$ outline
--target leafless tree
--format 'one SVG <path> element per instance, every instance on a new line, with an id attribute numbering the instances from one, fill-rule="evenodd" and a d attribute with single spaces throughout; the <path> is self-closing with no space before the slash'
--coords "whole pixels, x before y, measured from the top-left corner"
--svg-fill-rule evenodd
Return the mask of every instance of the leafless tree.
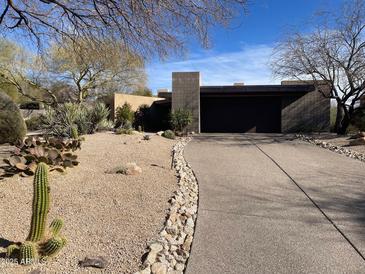
<path id="1" fill-rule="evenodd" d="M 272 66 L 275 75 L 281 77 L 292 78 L 303 81 L 312 80 L 320 92 L 325 96 L 336 100 L 337 104 L 337 114 L 335 126 L 336 133 L 344 134 L 349 125 L 355 109 L 360 99 L 365 93 L 365 0 L 355 0 L 353 1 L 347 1 L 338 14 L 326 13 L 322 13 L 322 18 L 315 24 L 313 33 L 305 34 L 298 32 L 291 34 L 278 45 L 274 52 Z M 326 91 L 326 86 L 330 88 L 330 92 Z"/>
<path id="2" fill-rule="evenodd" d="M 71 38 L 80 36 L 88 37 L 94 41 L 102 40 L 113 37 L 122 41 L 126 47 L 130 48 L 143 55 L 157 52 L 160 56 L 164 56 L 172 49 L 179 50 L 183 48 L 185 35 L 191 36 L 195 35 L 206 45 L 208 41 L 207 34 L 209 26 L 216 24 L 226 25 L 234 15 L 240 14 L 246 5 L 247 0 L 130 0 L 126 1 L 114 0 L 79 0 L 75 1 L 63 0 L 0 0 L 0 31 L 4 33 L 14 30 L 29 34 L 34 37 L 40 42 L 43 36 L 48 36 L 53 38 L 67 36 Z"/>

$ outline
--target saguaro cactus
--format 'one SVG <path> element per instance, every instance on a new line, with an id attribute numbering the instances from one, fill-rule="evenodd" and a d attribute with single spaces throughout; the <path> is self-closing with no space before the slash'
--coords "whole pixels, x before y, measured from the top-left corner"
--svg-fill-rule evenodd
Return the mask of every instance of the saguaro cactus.
<path id="1" fill-rule="evenodd" d="M 33 210 L 31 222 L 31 226 L 29 234 L 26 241 L 36 242 L 42 240 L 44 236 L 47 216 L 49 209 L 49 200 L 50 200 L 49 196 L 48 175 L 48 166 L 44 163 L 40 162 L 37 167 L 34 178 L 34 185 L 33 206 Z"/>
<path id="2" fill-rule="evenodd" d="M 44 163 L 39 163 L 36 170 L 34 180 L 34 191 L 32 209 L 33 208 L 30 231 L 26 241 L 21 244 L 13 244 L 7 247 L 6 257 L 11 258 L 17 258 L 20 264 L 28 265 L 33 263 L 35 259 L 42 258 L 47 258 L 56 255 L 66 243 L 66 239 L 60 236 L 60 231 L 63 225 L 63 221 L 60 219 L 54 219 L 49 227 L 49 232 L 45 234 L 45 229 L 50 200 L 49 194 L 48 177 L 48 166 Z"/>

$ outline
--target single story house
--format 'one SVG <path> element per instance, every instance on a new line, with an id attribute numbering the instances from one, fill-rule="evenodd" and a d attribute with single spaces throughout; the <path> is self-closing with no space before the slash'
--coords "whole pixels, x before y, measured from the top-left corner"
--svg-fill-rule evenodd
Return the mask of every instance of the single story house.
<path id="1" fill-rule="evenodd" d="M 165 122 L 156 129 L 165 129 L 167 116 L 171 109 L 189 109 L 193 116 L 193 122 L 188 130 L 198 133 L 205 132 L 218 133 L 222 132 L 233 133 L 254 132 L 263 133 L 278 133 L 324 131 L 329 131 L 330 125 L 330 99 L 325 97 L 309 82 L 304 83 L 296 81 L 284 81 L 279 85 L 246 85 L 242 84 L 226 86 L 201 86 L 200 72 L 172 72 L 172 92 L 159 92 L 157 97 L 150 106 L 166 116 L 159 118 Z M 122 104 L 121 100 L 118 105 Z"/>

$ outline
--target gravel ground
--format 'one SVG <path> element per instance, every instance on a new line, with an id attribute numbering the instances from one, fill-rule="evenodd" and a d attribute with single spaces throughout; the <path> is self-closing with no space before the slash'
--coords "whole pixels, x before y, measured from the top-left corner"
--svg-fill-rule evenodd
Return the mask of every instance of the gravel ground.
<path id="1" fill-rule="evenodd" d="M 145 251 L 148 242 L 155 240 L 164 223 L 168 201 L 177 187 L 175 173 L 170 169 L 171 159 L 170 154 L 174 141 L 153 135 L 150 141 L 142 141 L 142 135 L 115 135 L 111 133 L 100 133 L 87 136 L 82 146 L 82 150 L 78 152 L 80 165 L 73 169 L 69 169 L 65 175 L 55 172 L 51 173 L 50 181 L 52 200 L 51 211 L 49 215 L 49 223 L 53 217 L 63 217 L 65 224 L 63 234 L 68 240 L 68 244 L 57 257 L 45 264 L 38 264 L 31 266 L 22 266 L 7 262 L 0 258 L 0 273 L 28 273 L 34 269 L 40 269 L 44 273 L 76 273 L 132 273 L 139 270 L 141 257 Z M 32 178 L 21 178 L 17 176 L 0 181 L 0 249 L 6 245 L 6 241 L 22 241 L 26 238 L 30 224 L 32 193 Z M 104 256 L 110 264 L 103 270 L 78 268 L 78 262 L 86 256 Z M 104 172 L 128 162 L 136 162 L 142 169 L 143 173 L 139 175 L 129 176 L 118 174 L 108 174 Z"/>
<path id="2" fill-rule="evenodd" d="M 322 141 L 330 143 L 333 145 L 340 146 L 345 148 L 350 149 L 357 152 L 365 154 L 365 147 L 364 145 L 354 146 L 349 146 L 349 136 L 338 136 L 337 134 L 333 133 L 323 133 L 319 134 L 308 134 L 308 136 L 310 136 Z"/>

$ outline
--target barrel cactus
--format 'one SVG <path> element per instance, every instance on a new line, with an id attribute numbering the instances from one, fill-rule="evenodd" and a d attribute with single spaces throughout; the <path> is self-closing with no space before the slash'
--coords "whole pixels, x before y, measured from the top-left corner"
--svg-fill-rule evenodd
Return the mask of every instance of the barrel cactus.
<path id="1" fill-rule="evenodd" d="M 3 92 L 0 92 L 0 144 L 5 143 L 15 143 L 18 141 L 23 139 L 26 133 L 26 126 L 24 120 L 20 111 L 18 107 L 12 100 L 8 95 Z"/>
<path id="2" fill-rule="evenodd" d="M 20 264 L 24 264 L 25 265 L 33 263 L 35 259 L 42 258 L 46 259 L 55 255 L 66 245 L 66 239 L 60 235 L 60 231 L 63 226 L 63 221 L 57 218 L 52 221 L 49 227 L 49 231 L 46 231 L 47 216 L 49 211 L 50 195 L 48 180 L 48 165 L 42 162 L 37 166 L 34 178 L 33 210 L 29 234 L 25 242 L 19 245 L 15 244 L 8 246 L 6 254 L 8 258 L 18 258 Z"/>

